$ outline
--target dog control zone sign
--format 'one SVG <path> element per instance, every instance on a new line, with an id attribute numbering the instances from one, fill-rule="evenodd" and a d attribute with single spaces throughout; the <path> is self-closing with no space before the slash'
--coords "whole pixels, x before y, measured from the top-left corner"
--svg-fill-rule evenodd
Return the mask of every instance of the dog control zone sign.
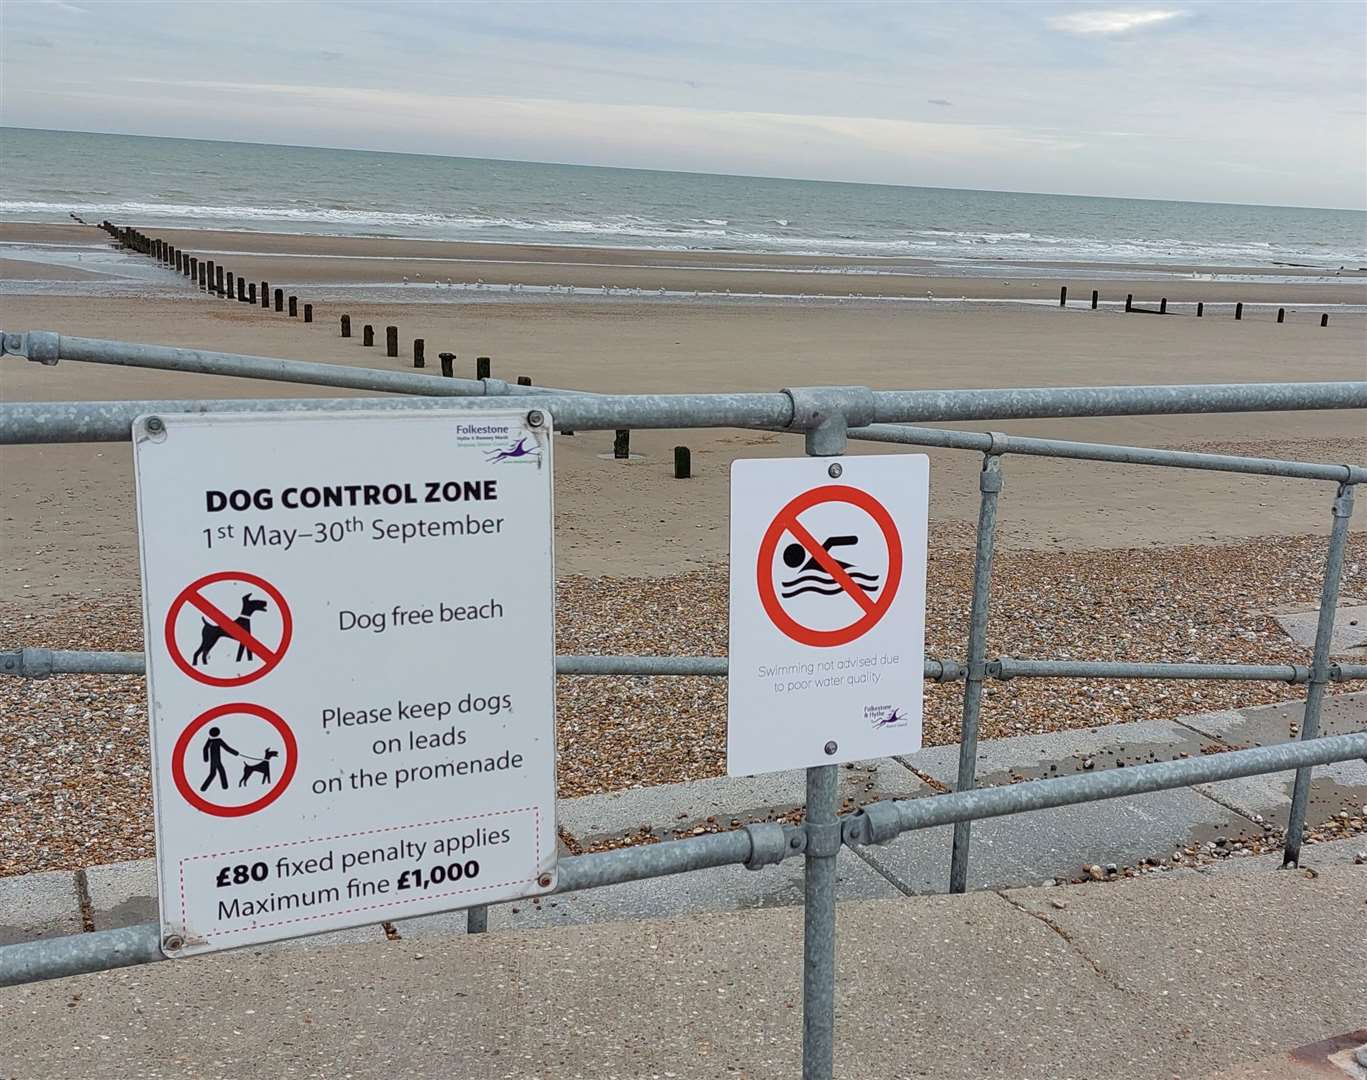
<path id="1" fill-rule="evenodd" d="M 891 455 L 735 461 L 731 474 L 730 621 L 728 700 L 728 771 L 733 776 L 882 757 L 917 750 L 921 745 L 929 465 L 926 455 Z"/>
<path id="2" fill-rule="evenodd" d="M 542 412 L 344 412 L 340 413 L 167 415 L 138 418 L 134 433 L 163 951 L 178 957 L 550 892 L 556 875 L 551 417 Z"/>

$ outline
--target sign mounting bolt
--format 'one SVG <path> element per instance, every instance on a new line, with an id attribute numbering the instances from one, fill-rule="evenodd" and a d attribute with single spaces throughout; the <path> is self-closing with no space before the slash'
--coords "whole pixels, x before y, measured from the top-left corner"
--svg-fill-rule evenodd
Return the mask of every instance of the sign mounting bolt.
<path id="1" fill-rule="evenodd" d="M 174 934 L 166 936 L 163 940 L 164 949 L 168 951 L 175 951 L 181 949 L 184 945 L 184 940 L 180 935 Z"/>
<path id="2" fill-rule="evenodd" d="M 824 747 L 825 754 L 829 756 L 835 754 L 838 749 L 838 744 L 833 740 L 827 742 Z"/>
<path id="3" fill-rule="evenodd" d="M 534 428 L 540 428 L 544 423 L 544 414 L 539 410 L 530 410 L 527 415 L 527 422 L 529 427 Z"/>
<path id="4" fill-rule="evenodd" d="M 154 434 L 159 434 L 165 431 L 165 426 L 163 421 L 160 417 L 152 416 L 147 419 L 145 426 L 148 432 Z"/>
<path id="5" fill-rule="evenodd" d="M 538 885 L 543 888 L 549 888 L 552 884 L 553 878 L 548 874 L 542 874 L 538 879 Z"/>
<path id="6" fill-rule="evenodd" d="M 843 471 L 842 465 L 838 463 L 832 463 L 828 469 L 828 475 L 832 478 L 838 478 L 842 475 Z"/>

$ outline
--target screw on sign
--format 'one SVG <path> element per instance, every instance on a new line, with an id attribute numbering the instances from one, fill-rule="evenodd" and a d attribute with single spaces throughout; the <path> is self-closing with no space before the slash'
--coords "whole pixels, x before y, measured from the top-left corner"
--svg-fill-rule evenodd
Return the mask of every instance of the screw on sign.
<path id="1" fill-rule="evenodd" d="M 290 609 L 282 594 L 265 579 L 243 571 L 226 571 L 201 577 L 182 590 L 171 604 L 165 621 L 165 640 L 170 657 L 181 671 L 196 681 L 219 687 L 232 687 L 255 681 L 273 670 L 283 658 L 291 640 L 293 623 Z"/>
<path id="2" fill-rule="evenodd" d="M 760 601 L 768 617 L 783 634 L 802 644 L 817 647 L 832 647 L 852 643 L 877 625 L 893 604 L 901 581 L 903 561 L 902 545 L 896 524 L 884 506 L 869 493 L 853 486 L 833 484 L 810 489 L 788 502 L 775 517 L 760 542 L 757 563 L 757 579 Z M 820 510 L 829 522 L 831 511 L 837 511 L 841 529 L 820 540 L 801 520 L 802 514 Z M 876 548 L 880 539 L 886 550 L 886 566 L 881 573 L 872 568 L 861 568 L 854 560 L 855 552 Z M 801 596 L 820 599 L 824 608 L 839 605 L 833 626 L 813 626 L 813 600 L 801 601 Z"/>
<path id="3" fill-rule="evenodd" d="M 298 766 L 298 749 L 295 734 L 283 718 L 269 709 L 250 703 L 228 703 L 206 711 L 187 725 L 177 740 L 172 755 L 172 773 L 177 790 L 191 807 L 217 817 L 240 817 L 260 811 L 275 802 L 289 786 Z"/>

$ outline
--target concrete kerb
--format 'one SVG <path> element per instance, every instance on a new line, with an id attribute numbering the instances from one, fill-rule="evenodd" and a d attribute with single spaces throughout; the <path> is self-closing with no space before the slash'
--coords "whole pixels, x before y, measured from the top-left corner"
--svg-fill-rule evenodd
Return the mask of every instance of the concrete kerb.
<path id="1" fill-rule="evenodd" d="M 69 871 L 55 871 L 0 878 L 0 946 L 83 932 L 83 919 L 73 873 Z"/>

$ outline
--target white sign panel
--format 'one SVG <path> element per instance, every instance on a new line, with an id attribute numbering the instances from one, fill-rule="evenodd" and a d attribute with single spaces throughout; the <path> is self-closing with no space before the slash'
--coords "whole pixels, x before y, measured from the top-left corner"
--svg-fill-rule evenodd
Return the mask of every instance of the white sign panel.
<path id="1" fill-rule="evenodd" d="M 866 759 L 913 751 L 921 747 L 929 464 L 925 454 L 735 461 L 731 476 L 728 772 L 742 775 Z"/>
<path id="2" fill-rule="evenodd" d="M 551 419 L 543 413 L 361 413 L 172 415 L 139 419 L 134 430 L 163 949 L 182 956 L 549 892 L 556 875 Z"/>

